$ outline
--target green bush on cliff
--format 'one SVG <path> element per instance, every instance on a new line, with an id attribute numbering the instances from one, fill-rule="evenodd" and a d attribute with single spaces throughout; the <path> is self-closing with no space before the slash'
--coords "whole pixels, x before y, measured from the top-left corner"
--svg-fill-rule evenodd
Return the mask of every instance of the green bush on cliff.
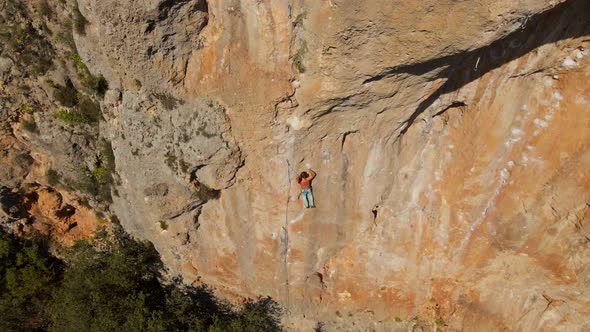
<path id="1" fill-rule="evenodd" d="M 281 331 L 278 316 L 281 310 L 269 297 L 248 302 L 240 308 L 234 308 L 214 296 L 211 290 L 205 287 L 194 287 L 182 285 L 178 279 L 164 284 L 164 267 L 152 243 L 132 240 L 119 226 L 113 225 L 113 236 L 101 231 L 92 241 L 79 242 L 71 248 L 62 252 L 65 263 L 51 256 L 45 247 L 30 241 L 23 241 L 0 230 L 0 331 L 38 330 L 61 331 L 242 331 Z"/>
<path id="2" fill-rule="evenodd" d="M 59 173 L 55 170 L 51 168 L 49 168 L 46 173 L 46 175 L 47 183 L 51 186 L 55 186 L 59 183 L 60 179 Z"/>
<path id="3" fill-rule="evenodd" d="M 108 89 L 108 83 L 102 74 L 96 76 L 92 74 L 82 60 L 79 54 L 72 52 L 69 57 L 73 61 L 76 68 L 77 75 L 82 85 L 87 88 L 98 96 L 102 98 L 105 94 Z"/>
<path id="4" fill-rule="evenodd" d="M 68 107 L 74 107 L 78 102 L 77 96 L 78 92 L 71 81 L 71 80 L 67 79 L 64 87 L 58 84 L 54 84 L 53 87 L 54 89 L 53 96 L 56 101 L 63 106 Z"/>
<path id="5" fill-rule="evenodd" d="M 58 111 L 57 118 L 69 125 L 77 125 L 97 123 L 101 117 L 100 107 L 97 103 L 87 96 L 82 94 L 78 93 L 76 97 L 76 103 L 74 109 L 66 109 L 64 108 Z"/>
<path id="6" fill-rule="evenodd" d="M 87 19 L 83 16 L 78 7 L 77 1 L 76 0 L 75 5 L 75 6 L 73 10 L 74 22 L 74 27 L 76 32 L 81 35 L 85 35 L 86 33 L 86 27 L 88 23 L 89 23 Z"/>
<path id="7" fill-rule="evenodd" d="M 47 0 L 40 0 L 35 6 L 40 15 L 41 15 L 46 18 L 51 18 L 54 14 L 53 10 L 49 4 Z"/>
<path id="8" fill-rule="evenodd" d="M 278 307 L 269 299 L 248 302 L 241 310 L 233 311 L 229 305 L 215 297 L 209 289 L 202 287 L 197 288 L 181 285 L 177 280 L 169 284 L 162 284 L 164 267 L 151 243 L 135 241 L 120 231 L 116 231 L 117 237 L 105 246 L 103 241 L 100 250 L 88 243 L 79 243 L 71 250 L 69 267 L 65 271 L 61 287 L 54 293 L 55 299 L 51 308 L 52 322 L 50 331 L 110 331 L 114 330 L 135 331 L 222 331 L 216 327 L 238 326 L 244 327 L 234 331 L 278 331 Z"/>
<path id="9" fill-rule="evenodd" d="M 300 45 L 296 53 L 294 54 L 293 59 L 293 64 L 297 70 L 301 73 L 305 73 L 306 69 L 306 68 L 303 62 L 304 56 L 307 51 L 307 44 L 305 40 L 302 40 Z"/>
<path id="10" fill-rule="evenodd" d="M 62 267 L 61 262 L 49 255 L 46 248 L 38 243 L 18 239 L 0 228 L 0 318 L 0 331 L 40 330 L 46 329 L 49 316 L 47 311 L 47 307 L 51 300 L 51 292 L 57 286 Z"/>
<path id="11" fill-rule="evenodd" d="M 60 109 L 57 114 L 57 118 L 62 121 L 66 124 L 71 125 L 76 125 L 87 124 L 91 122 L 91 120 L 83 114 L 82 114 L 75 110 L 64 109 Z"/>
<path id="12" fill-rule="evenodd" d="M 30 119 L 32 120 L 25 120 L 23 123 L 23 129 L 31 133 L 36 133 L 38 132 L 38 128 L 36 123 L 34 119 Z"/>
<path id="13" fill-rule="evenodd" d="M 98 167 L 93 170 L 93 175 L 99 184 L 107 184 L 111 182 L 111 175 L 109 171 L 106 168 L 102 167 Z"/>
<path id="14" fill-rule="evenodd" d="M 79 113 L 83 115 L 88 119 L 90 123 L 95 123 L 99 121 L 101 117 L 100 105 L 89 97 L 83 94 L 79 93 L 77 97 L 78 101 L 77 109 Z"/>

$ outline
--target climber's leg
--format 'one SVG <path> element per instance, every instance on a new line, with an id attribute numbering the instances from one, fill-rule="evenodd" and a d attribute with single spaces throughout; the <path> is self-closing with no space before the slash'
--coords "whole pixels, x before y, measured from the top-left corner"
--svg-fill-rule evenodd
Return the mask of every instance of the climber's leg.
<path id="1" fill-rule="evenodd" d="M 308 198 L 310 207 L 315 208 L 314 197 L 313 198 L 313 193 L 311 189 L 309 189 L 308 194 Z"/>
<path id="2" fill-rule="evenodd" d="M 307 194 L 309 191 L 309 189 L 302 189 L 301 193 L 301 197 L 302 196 L 305 208 L 309 208 L 308 197 L 307 199 Z"/>

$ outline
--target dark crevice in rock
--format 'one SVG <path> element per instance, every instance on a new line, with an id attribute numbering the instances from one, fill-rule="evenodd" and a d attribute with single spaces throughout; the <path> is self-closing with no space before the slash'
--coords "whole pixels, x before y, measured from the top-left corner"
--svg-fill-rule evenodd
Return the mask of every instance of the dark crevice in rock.
<path id="1" fill-rule="evenodd" d="M 76 209 L 72 206 L 68 204 L 66 204 L 66 205 L 56 212 L 56 217 L 60 218 L 61 219 L 65 219 L 71 217 L 76 213 Z"/>
<path id="2" fill-rule="evenodd" d="M 78 223 L 76 222 L 71 223 L 73 224 L 68 225 L 68 229 L 67 230 L 68 232 L 77 227 L 78 225 Z"/>
<path id="3" fill-rule="evenodd" d="M 179 8 L 189 3 L 192 3 L 191 12 L 198 12 L 209 13 L 207 0 L 197 0 L 193 1 L 189 0 L 163 0 L 158 7 L 159 14 L 158 18 L 161 22 L 171 17 L 173 12 L 178 11 Z M 198 28 L 201 28 L 208 24 L 208 21 L 207 17 L 204 21 L 203 25 Z"/>
<path id="4" fill-rule="evenodd" d="M 359 132 L 359 130 L 350 130 L 352 131 L 348 131 L 342 134 L 341 147 L 341 151 L 344 147 L 344 146 L 346 139 L 349 135 L 354 134 Z"/>
<path id="5" fill-rule="evenodd" d="M 441 115 L 447 111 L 448 110 L 454 108 L 465 107 L 468 105 L 464 102 L 462 101 L 454 101 L 454 102 L 447 106 L 443 109 L 432 116 L 433 118 Z"/>
<path id="6" fill-rule="evenodd" d="M 547 70 L 549 68 L 540 68 L 542 69 L 538 69 L 531 72 L 527 72 L 514 75 L 507 77 L 511 79 L 517 78 L 526 77 L 537 74 L 541 73 Z"/>
<path id="7" fill-rule="evenodd" d="M 355 98 L 362 94 L 362 92 L 330 100 L 325 104 L 331 105 L 329 107 L 314 114 L 311 119 L 316 120 L 328 114 L 340 112 L 348 110 L 353 110 L 362 109 L 372 102 L 369 100 L 363 100 L 363 98 Z M 314 110 L 311 109 L 307 111 L 304 113 L 306 114 Z"/>
<path id="8" fill-rule="evenodd" d="M 184 214 L 194 210 L 201 207 L 205 202 L 199 199 L 199 200 L 192 201 L 190 202 L 181 209 L 177 211 L 163 215 L 161 218 L 163 220 L 167 220 L 167 221 L 175 219 Z"/>
<path id="9" fill-rule="evenodd" d="M 320 284 L 324 285 L 323 274 L 319 272 L 316 272 L 317 277 L 319 278 Z"/>
<path id="10" fill-rule="evenodd" d="M 378 210 L 379 206 L 377 205 L 375 206 L 374 206 L 372 210 L 371 211 L 371 212 L 373 216 L 373 220 L 375 221 L 378 215 Z"/>
<path id="11" fill-rule="evenodd" d="M 14 191 L 8 187 L 0 186 L 0 213 L 1 217 L 3 213 L 10 219 L 14 219 L 14 220 L 28 217 L 27 207 L 23 202 L 23 196 L 18 192 Z M 0 220 L 0 222 L 6 222 L 11 220 Z"/>

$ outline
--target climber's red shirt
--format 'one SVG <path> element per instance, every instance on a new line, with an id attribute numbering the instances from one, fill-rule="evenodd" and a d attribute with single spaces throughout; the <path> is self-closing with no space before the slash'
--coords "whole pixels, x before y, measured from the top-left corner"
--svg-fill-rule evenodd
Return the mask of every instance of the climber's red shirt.
<path id="1" fill-rule="evenodd" d="M 300 181 L 298 177 L 298 182 L 302 189 L 309 189 L 311 186 L 311 182 L 315 177 L 316 176 L 315 172 L 311 172 L 313 173 L 308 177 L 306 178 L 302 178 Z"/>
<path id="2" fill-rule="evenodd" d="M 307 177 L 309 178 L 301 179 L 301 181 L 299 183 L 302 189 L 307 189 L 311 187 L 311 177 Z"/>

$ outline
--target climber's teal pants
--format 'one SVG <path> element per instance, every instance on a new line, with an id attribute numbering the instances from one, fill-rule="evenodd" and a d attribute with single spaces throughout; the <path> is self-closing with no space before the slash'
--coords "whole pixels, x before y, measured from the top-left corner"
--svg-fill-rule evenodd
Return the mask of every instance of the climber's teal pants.
<path id="1" fill-rule="evenodd" d="M 313 195 L 311 187 L 306 189 L 302 189 L 301 194 L 303 199 L 304 205 L 307 208 L 311 207 L 315 207 Z"/>

